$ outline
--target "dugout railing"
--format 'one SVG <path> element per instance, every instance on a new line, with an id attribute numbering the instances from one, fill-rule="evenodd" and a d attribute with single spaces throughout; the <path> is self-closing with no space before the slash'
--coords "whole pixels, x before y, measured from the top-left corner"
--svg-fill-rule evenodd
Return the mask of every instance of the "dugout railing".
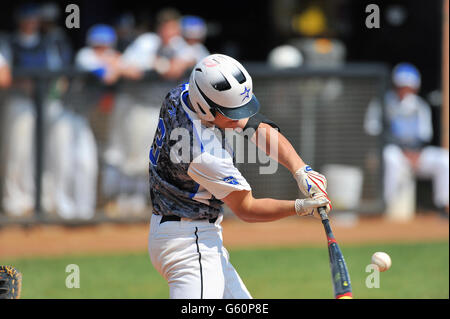
<path id="1" fill-rule="evenodd" d="M 54 72 L 46 70 L 27 71 L 15 69 L 13 85 L 9 88 L 0 90 L 1 139 L 0 144 L 0 225 L 18 224 L 27 225 L 42 223 L 77 225 L 108 222 L 129 223 L 148 221 L 151 211 L 148 195 L 147 174 L 143 162 L 147 159 L 150 143 L 149 131 L 156 129 L 158 110 L 169 89 L 186 80 L 168 81 L 161 79 L 153 71 L 138 81 L 122 80 L 113 85 L 107 86 L 91 75 L 71 69 Z M 382 64 L 348 64 L 332 68 L 302 68 L 278 70 L 259 63 L 247 63 L 246 66 L 253 78 L 254 91 L 261 103 L 261 112 L 276 122 L 305 161 L 319 171 L 327 164 L 345 165 L 359 168 L 363 175 L 361 199 L 354 211 L 364 214 L 381 213 L 383 209 L 382 190 L 382 168 L 381 153 L 383 138 L 370 136 L 364 131 L 364 118 L 369 103 L 374 99 L 381 100 L 388 86 L 388 68 Z M 55 155 L 47 150 L 53 146 L 55 115 L 51 112 L 61 114 L 61 109 L 82 119 L 88 124 L 95 139 L 98 169 L 97 173 L 95 215 L 91 218 L 62 218 L 56 209 L 48 212 L 47 197 L 52 196 L 51 188 L 47 188 L 47 174 L 52 170 L 47 161 Z M 263 155 L 257 157 L 256 163 L 238 163 L 240 169 L 251 185 L 256 197 L 272 197 L 282 199 L 299 197 L 298 188 L 290 173 L 280 165 L 274 174 L 260 175 L 260 167 L 270 165 Z M 5 185 L 9 176 L 14 176 L 8 169 L 8 159 L 20 162 L 32 164 L 28 180 L 32 179 L 33 208 L 19 215 L 8 212 L 5 203 Z M 139 209 L 131 213 L 133 193 L 146 196 L 144 207 L 140 196 Z M 14 149 L 15 157 L 11 155 L 11 144 L 24 146 Z M 51 108 L 56 100 L 59 107 L 58 112 Z M 130 196 L 128 204 L 122 199 Z M 12 117 L 11 110 L 19 110 Z M 135 154 L 141 148 L 143 154 Z M 120 156 L 120 150 L 127 154 Z"/>

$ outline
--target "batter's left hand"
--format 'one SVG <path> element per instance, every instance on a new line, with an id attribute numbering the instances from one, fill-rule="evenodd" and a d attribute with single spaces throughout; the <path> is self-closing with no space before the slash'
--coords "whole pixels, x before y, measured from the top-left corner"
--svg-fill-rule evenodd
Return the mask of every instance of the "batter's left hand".
<path id="1" fill-rule="evenodd" d="M 295 172 L 294 176 L 301 191 L 306 197 L 312 198 L 316 194 L 321 193 L 327 195 L 326 191 L 327 185 L 327 181 L 325 177 L 321 174 L 315 171 L 308 165 L 306 165 Z"/>
<path id="2" fill-rule="evenodd" d="M 324 197 L 329 201 L 328 195 L 326 191 L 327 187 L 327 181 L 325 176 L 311 169 L 310 165 L 306 165 L 295 172 L 294 176 L 296 180 L 300 190 L 304 195 L 310 198 L 318 199 Z M 327 205 L 327 214 L 331 209 L 331 203 Z"/>

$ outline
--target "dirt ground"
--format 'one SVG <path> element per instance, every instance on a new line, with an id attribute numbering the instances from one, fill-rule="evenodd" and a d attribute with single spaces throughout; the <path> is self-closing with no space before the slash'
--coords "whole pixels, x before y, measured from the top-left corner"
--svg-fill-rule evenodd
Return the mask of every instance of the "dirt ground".
<path id="1" fill-rule="evenodd" d="M 51 256 L 86 253 L 95 253 L 138 252 L 146 251 L 149 224 L 122 225 L 106 224 L 98 226 L 78 227 L 46 226 L 36 226 L 29 228 L 17 227 L 0 228 L 0 264 L 2 258 L 41 256 Z M 366 218 L 355 221 L 348 221 L 332 219 L 331 223 L 338 242 L 342 244 L 354 244 L 384 242 L 409 242 L 440 241 L 449 239 L 449 221 L 432 214 L 426 215 L 417 215 L 414 220 L 407 222 L 393 222 L 380 218 Z M 320 221 L 312 218 L 297 218 L 293 217 L 275 222 L 250 224 L 234 219 L 223 221 L 224 244 L 228 248 L 264 247 L 273 246 L 326 245 L 324 231 Z"/>

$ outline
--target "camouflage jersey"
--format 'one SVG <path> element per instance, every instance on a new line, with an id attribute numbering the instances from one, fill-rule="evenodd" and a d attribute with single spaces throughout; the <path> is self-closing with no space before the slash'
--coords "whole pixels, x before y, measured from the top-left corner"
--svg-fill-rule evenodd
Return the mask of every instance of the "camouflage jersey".
<path id="1" fill-rule="evenodd" d="M 150 194 L 153 206 L 154 213 L 162 215 L 175 215 L 181 217 L 194 219 L 215 218 L 222 212 L 222 199 L 232 192 L 238 190 L 251 190 L 250 186 L 235 166 L 233 151 L 227 142 L 223 131 L 213 127 L 207 127 L 201 123 L 195 112 L 190 109 L 187 102 L 188 96 L 188 83 L 176 87 L 169 92 L 165 98 L 160 111 L 158 126 L 149 154 Z"/>

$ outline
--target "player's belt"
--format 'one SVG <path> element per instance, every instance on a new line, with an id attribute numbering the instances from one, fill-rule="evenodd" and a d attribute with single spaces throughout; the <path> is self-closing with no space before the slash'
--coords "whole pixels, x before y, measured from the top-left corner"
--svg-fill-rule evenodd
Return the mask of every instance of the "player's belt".
<path id="1" fill-rule="evenodd" d="M 168 215 L 170 216 L 162 216 L 161 221 L 160 219 L 160 224 L 161 224 L 168 221 L 181 221 L 181 217 L 172 215 Z M 216 218 L 210 219 L 208 219 L 209 223 L 215 223 L 217 219 L 217 216 Z M 200 220 L 206 220 L 204 219 L 197 219 Z"/>

